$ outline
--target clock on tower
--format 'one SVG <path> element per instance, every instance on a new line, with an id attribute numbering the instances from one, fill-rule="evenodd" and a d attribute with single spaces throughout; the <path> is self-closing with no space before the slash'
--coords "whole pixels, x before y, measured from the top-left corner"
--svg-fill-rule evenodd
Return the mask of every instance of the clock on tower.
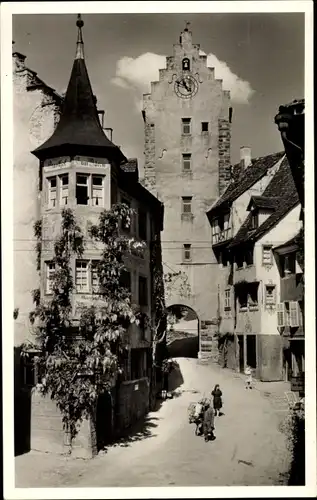
<path id="1" fill-rule="evenodd" d="M 191 75 L 181 75 L 175 82 L 174 87 L 175 93 L 176 93 L 178 97 L 185 98 L 191 98 L 195 96 L 198 90 L 198 83 L 196 79 Z"/>

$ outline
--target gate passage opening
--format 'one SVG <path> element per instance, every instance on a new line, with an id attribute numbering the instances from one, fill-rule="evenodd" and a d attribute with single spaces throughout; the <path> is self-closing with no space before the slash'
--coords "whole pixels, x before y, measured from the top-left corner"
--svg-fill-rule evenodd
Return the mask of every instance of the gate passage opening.
<path id="1" fill-rule="evenodd" d="M 199 319 L 197 314 L 193 309 L 188 306 L 174 304 L 168 307 L 168 316 L 167 347 L 169 356 L 174 358 L 178 357 L 197 358 L 199 349 Z"/>

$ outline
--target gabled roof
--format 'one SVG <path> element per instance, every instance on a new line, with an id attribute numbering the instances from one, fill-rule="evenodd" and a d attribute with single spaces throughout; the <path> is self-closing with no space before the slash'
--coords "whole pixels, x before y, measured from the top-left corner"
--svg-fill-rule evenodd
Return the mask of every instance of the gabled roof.
<path id="1" fill-rule="evenodd" d="M 83 44 L 81 32 L 83 21 L 77 20 L 78 31 L 77 50 L 68 86 L 62 108 L 60 120 L 53 134 L 47 141 L 32 152 L 36 156 L 41 160 L 52 157 L 67 154 L 85 154 L 117 161 L 117 162 L 126 161 L 125 157 L 119 148 L 110 141 L 105 134 L 101 126 L 98 115 L 94 96 L 92 90 L 83 54 Z"/>
<path id="2" fill-rule="evenodd" d="M 279 201 L 273 213 L 256 229 L 251 229 L 251 225 L 252 213 L 249 214 L 238 232 L 229 247 L 233 247 L 238 245 L 256 241 L 275 226 L 285 215 L 297 205 L 299 204 L 299 200 L 297 192 L 288 162 L 287 158 L 285 156 L 279 169 L 275 174 L 267 187 L 263 193 L 262 197 L 274 198 L 278 197 Z"/>
<path id="3" fill-rule="evenodd" d="M 279 197 L 275 197 L 255 196 L 251 196 L 251 197 L 247 210 L 250 211 L 252 207 L 255 208 L 270 209 L 274 210 L 277 206 L 279 203 Z"/>
<path id="4" fill-rule="evenodd" d="M 267 174 L 268 170 L 274 166 L 283 156 L 285 152 L 279 152 L 264 157 L 253 159 L 251 165 L 245 169 L 241 170 L 240 163 L 233 167 L 233 173 L 237 167 L 240 173 L 232 183 L 228 187 L 224 193 L 208 211 L 206 216 L 210 217 L 216 212 L 227 206 L 229 207 L 234 201 L 263 177 Z"/>

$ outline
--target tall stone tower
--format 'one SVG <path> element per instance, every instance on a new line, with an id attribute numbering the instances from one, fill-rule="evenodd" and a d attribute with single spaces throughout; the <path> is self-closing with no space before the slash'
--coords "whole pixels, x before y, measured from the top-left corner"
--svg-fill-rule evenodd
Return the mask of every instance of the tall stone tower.
<path id="1" fill-rule="evenodd" d="M 191 290 L 190 298 L 181 298 L 176 286 L 167 305 L 180 304 L 189 306 L 196 312 L 200 321 L 201 333 L 209 329 L 209 336 L 217 331 L 217 321 L 218 299 L 215 275 L 218 266 L 212 250 L 210 226 L 207 219 L 206 211 L 226 188 L 230 180 L 230 131 L 231 113 L 229 92 L 222 89 L 222 81 L 215 79 L 214 69 L 207 67 L 207 55 L 200 55 L 200 45 L 192 43 L 192 35 L 187 26 L 180 36 L 179 43 L 174 45 L 172 56 L 166 58 L 166 69 L 159 69 L 159 81 L 151 82 L 151 92 L 144 95 L 143 117 L 145 125 L 145 154 L 144 183 L 164 204 L 164 231 L 162 237 L 163 259 L 166 271 L 175 270 L 187 273 Z"/>

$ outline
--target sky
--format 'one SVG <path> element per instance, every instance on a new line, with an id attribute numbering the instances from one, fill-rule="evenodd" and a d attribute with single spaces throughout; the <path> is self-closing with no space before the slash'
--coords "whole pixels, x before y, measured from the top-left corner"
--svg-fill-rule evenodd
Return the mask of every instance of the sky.
<path id="1" fill-rule="evenodd" d="M 274 119 L 280 105 L 304 97 L 304 13 L 218 14 L 214 13 L 198 14 L 86 14 L 82 16 L 84 21 L 83 35 L 85 46 L 85 58 L 93 90 L 98 100 L 98 109 L 105 109 L 105 125 L 114 129 L 113 142 L 120 146 L 126 156 L 138 158 L 141 175 L 144 159 L 144 131 L 141 113 L 142 94 L 150 91 L 150 82 L 158 79 L 158 69 L 165 67 L 165 56 L 173 55 L 173 44 L 178 43 L 180 32 L 185 28 L 185 21 L 190 22 L 193 39 L 208 56 L 208 65 L 215 68 L 216 78 L 223 78 L 224 88 L 231 91 L 233 111 L 231 158 L 233 164 L 239 161 L 239 150 L 241 146 L 251 146 L 252 158 L 283 150 L 280 137 Z M 27 56 L 26 63 L 41 79 L 61 93 L 66 90 L 75 53 L 77 31 L 75 14 L 13 15 L 13 50 L 21 52 Z"/>

